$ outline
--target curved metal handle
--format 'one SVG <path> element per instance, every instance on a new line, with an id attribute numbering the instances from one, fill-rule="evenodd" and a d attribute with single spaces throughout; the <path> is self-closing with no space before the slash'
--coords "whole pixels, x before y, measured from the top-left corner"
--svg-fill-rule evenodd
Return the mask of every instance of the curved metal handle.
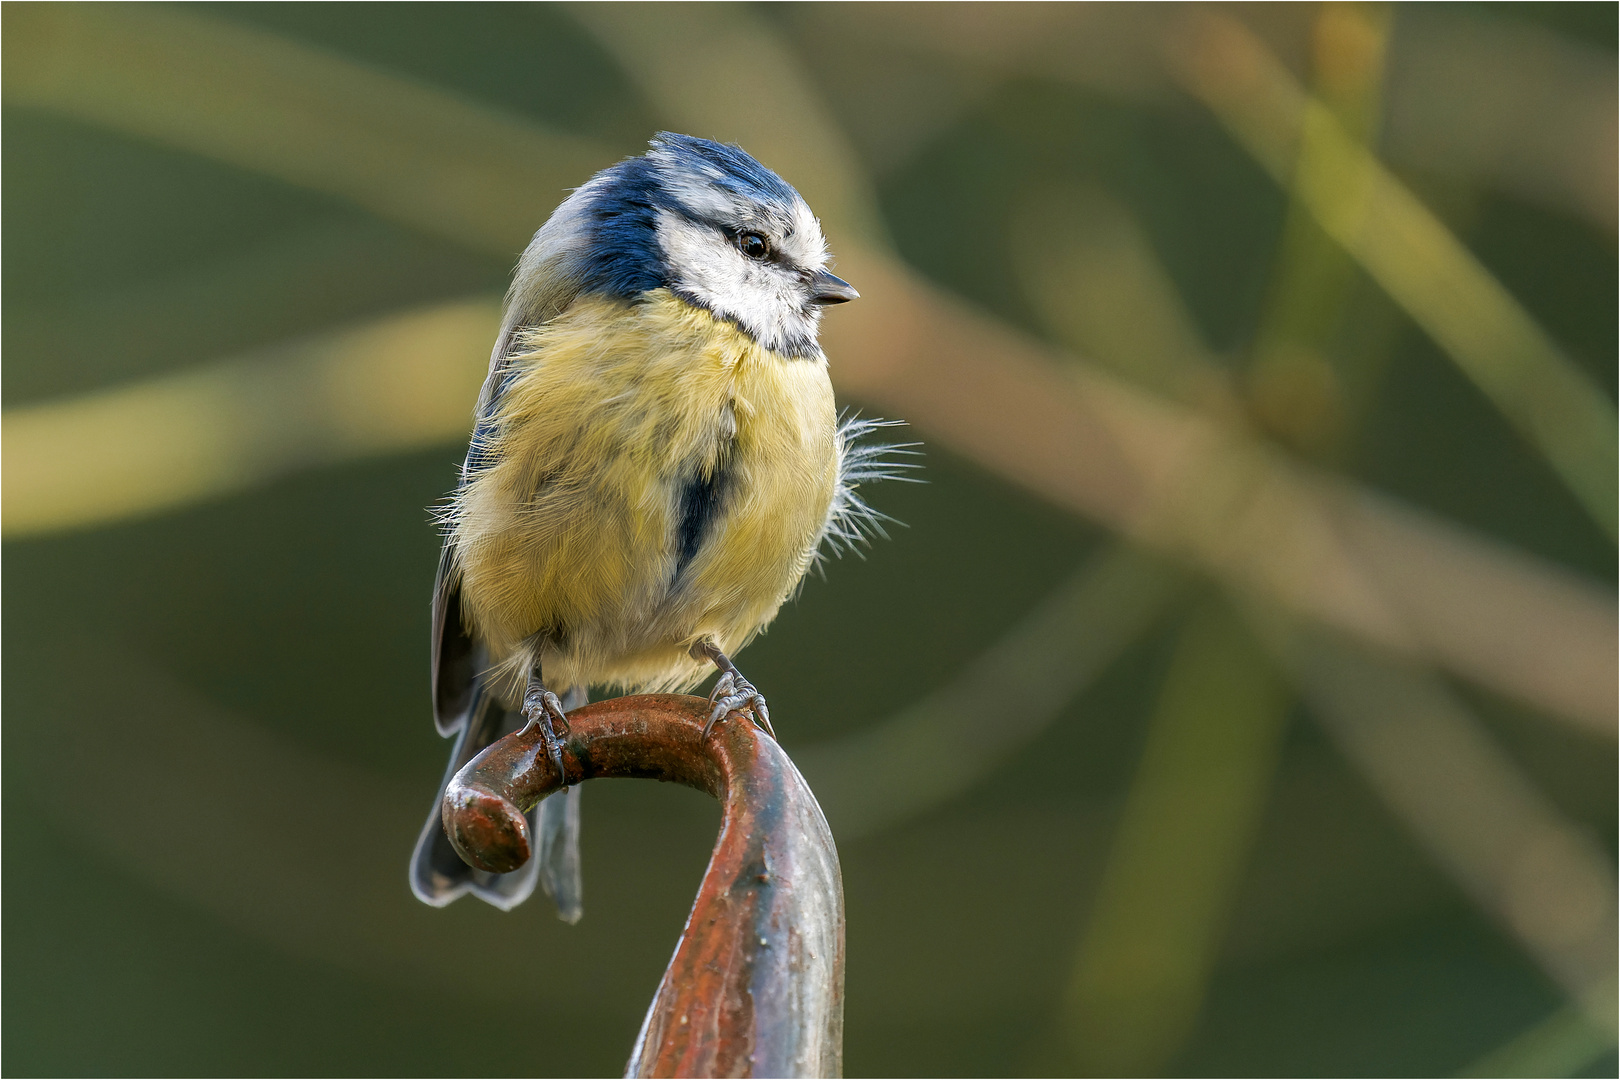
<path id="1" fill-rule="evenodd" d="M 524 812 L 564 784 L 602 777 L 639 777 L 675 782 L 707 791 L 723 803 L 722 827 L 691 913 L 642 1026 L 626 1076 L 841 1076 L 843 1013 L 844 919 L 841 878 L 836 850 L 823 814 L 804 780 L 780 746 L 748 721 L 733 717 L 719 724 L 706 741 L 700 735 L 710 707 L 704 699 L 678 695 L 640 695 L 595 703 L 571 712 L 559 778 L 534 723 L 494 743 L 465 766 L 447 787 L 442 810 L 447 834 L 462 857 L 478 868 L 505 873 L 526 863 L 532 849 Z"/>

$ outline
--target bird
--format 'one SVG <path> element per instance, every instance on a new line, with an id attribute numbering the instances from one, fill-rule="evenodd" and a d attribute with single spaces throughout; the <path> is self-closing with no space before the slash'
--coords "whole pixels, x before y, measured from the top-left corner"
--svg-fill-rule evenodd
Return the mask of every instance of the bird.
<path id="1" fill-rule="evenodd" d="M 643 153 L 602 170 L 562 200 L 520 256 L 506 299 L 457 489 L 438 513 L 444 537 L 432 602 L 431 685 L 436 730 L 456 740 L 440 790 L 478 752 L 508 732 L 536 724 L 558 770 L 568 711 L 585 703 L 588 687 L 640 692 L 688 690 L 718 669 L 705 733 L 734 715 L 772 732 L 767 701 L 731 658 L 771 622 L 814 565 L 883 533 L 884 519 L 857 491 L 867 481 L 907 478 L 912 443 L 885 443 L 876 434 L 895 423 L 839 413 L 818 334 L 824 309 L 858 299 L 857 289 L 834 274 L 820 222 L 795 188 L 736 145 L 662 131 Z M 470 867 L 450 848 L 436 801 L 411 859 L 410 884 L 419 900 L 440 907 L 469 892 L 504 910 L 517 906 L 541 883 L 568 923 L 581 916 L 578 785 L 544 799 L 529 820 L 538 855 L 512 874 L 493 874 Z"/>

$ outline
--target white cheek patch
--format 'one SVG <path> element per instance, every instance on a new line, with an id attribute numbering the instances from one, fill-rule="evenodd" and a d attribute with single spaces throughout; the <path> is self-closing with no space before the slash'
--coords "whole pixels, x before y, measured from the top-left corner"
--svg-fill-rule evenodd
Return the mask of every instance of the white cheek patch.
<path id="1" fill-rule="evenodd" d="M 664 211 L 658 217 L 657 234 L 677 289 L 717 314 L 734 320 L 763 346 L 773 350 L 797 354 L 813 349 L 820 311 L 808 303 L 799 276 L 784 267 L 747 259 L 725 236 L 711 226 L 698 224 Z"/>
<path id="2" fill-rule="evenodd" d="M 782 241 L 783 253 L 794 263 L 812 272 L 824 269 L 828 259 L 827 247 L 818 221 L 806 203 L 802 199 L 796 201 L 792 209 L 790 228 Z"/>

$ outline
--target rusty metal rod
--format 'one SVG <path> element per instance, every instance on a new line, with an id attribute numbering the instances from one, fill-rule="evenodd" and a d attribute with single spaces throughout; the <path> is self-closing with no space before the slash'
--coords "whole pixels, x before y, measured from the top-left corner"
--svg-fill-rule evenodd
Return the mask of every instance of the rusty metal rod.
<path id="1" fill-rule="evenodd" d="M 457 850 L 473 867 L 505 873 L 524 865 L 533 850 L 524 813 L 553 790 L 592 778 L 633 777 L 675 782 L 707 791 L 724 805 L 721 831 L 681 938 L 642 1026 L 625 1075 L 670 1077 L 841 1076 L 843 1013 L 844 923 L 842 885 L 836 850 L 823 814 L 807 785 L 779 744 L 745 719 L 733 714 L 702 739 L 709 706 L 705 699 L 678 695 L 641 695 L 594 703 L 570 713 L 561 778 L 547 756 L 539 729 L 533 724 L 494 743 L 464 767 L 447 788 L 443 804 L 444 827 Z"/>

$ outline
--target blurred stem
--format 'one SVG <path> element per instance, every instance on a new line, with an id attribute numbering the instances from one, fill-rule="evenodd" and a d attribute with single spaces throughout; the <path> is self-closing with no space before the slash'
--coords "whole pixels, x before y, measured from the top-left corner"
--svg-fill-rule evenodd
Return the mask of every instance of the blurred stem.
<path id="1" fill-rule="evenodd" d="M 1048 332 L 1077 356 L 1101 363 L 1137 384 L 1180 402 L 1230 416 L 1233 396 L 1224 372 L 1211 355 L 1175 284 L 1129 209 L 1102 189 L 1094 186 L 1050 183 L 1032 189 L 1015 202 L 1008 232 L 1022 289 Z"/>
<path id="2" fill-rule="evenodd" d="M 537 193 L 562 190 L 613 161 L 612 151 L 448 92 L 224 19 L 153 5 L 40 5 L 7 11 L 3 73 L 5 102 L 110 128 L 352 201 L 381 217 L 507 260 L 522 249 L 532 231 Z"/>
<path id="3" fill-rule="evenodd" d="M 1235 885 L 1249 853 L 1274 770 L 1289 699 L 1276 673 L 1246 629 L 1225 604 L 1208 598 L 1186 620 L 1104 873 L 1097 903 L 1084 934 L 1065 1009 L 1072 1048 L 1084 1070 L 1102 1075 L 1153 1074 L 1162 1070 L 1193 1028 L 1217 953 Z"/>
<path id="4" fill-rule="evenodd" d="M 0 444 L 4 464 L 4 535 L 9 539 L 151 514 L 237 491 L 285 473 L 330 462 L 416 450 L 464 437 L 469 423 L 465 407 L 485 369 L 489 329 L 500 317 L 497 297 L 478 297 L 405 311 L 345 329 L 106 390 L 6 411 Z"/>
<path id="5" fill-rule="evenodd" d="M 827 108 L 819 89 L 789 43 L 751 6 L 738 4 L 628 5 L 569 3 L 568 12 L 620 65 L 625 76 L 643 90 L 650 105 L 679 130 L 700 131 L 708 137 L 745 144 L 758 159 L 792 181 L 824 223 L 828 235 L 842 237 L 838 250 L 847 256 L 853 239 L 870 250 L 887 251 L 891 246 L 876 193 L 853 146 Z"/>
<path id="6" fill-rule="evenodd" d="M 192 268 L 147 278 L 118 288 L 77 290 L 53 304 L 13 304 L 7 308 L 6 346 L 14 363 L 7 371 L 5 404 L 9 409 L 175 371 L 187 364 L 213 362 L 238 351 L 336 329 L 340 334 L 350 322 L 492 285 L 481 258 L 448 257 L 444 247 L 371 218 L 332 221 L 229 252 Z M 107 348 L 107 326 L 118 326 L 118 348 Z"/>
<path id="7" fill-rule="evenodd" d="M 1260 425 L 1302 451 L 1322 456 L 1340 449 L 1355 420 L 1346 375 L 1358 384 L 1356 398 L 1365 403 L 1371 381 L 1382 371 L 1393 329 L 1388 318 L 1379 321 L 1384 332 L 1361 341 L 1362 349 L 1348 357 L 1352 364 L 1334 364 L 1329 351 L 1360 285 L 1359 271 L 1350 255 L 1324 231 L 1302 197 L 1300 183 L 1322 151 L 1319 141 L 1302 137 L 1270 295 L 1255 338 L 1248 375 L 1252 410 Z M 1321 6 L 1313 31 L 1313 90 L 1353 140 L 1368 146 L 1376 139 L 1390 18 L 1385 5 L 1331 3 Z"/>
<path id="8" fill-rule="evenodd" d="M 1292 184 L 1315 219 L 1433 339 L 1544 458 L 1611 540 L 1616 537 L 1616 411 L 1608 397 L 1559 347 L 1535 319 L 1445 225 L 1344 126 L 1330 107 L 1298 86 L 1286 68 L 1241 23 L 1207 9 L 1195 9 L 1173 61 L 1190 90 L 1208 104 L 1232 134 L 1279 182 Z"/>

